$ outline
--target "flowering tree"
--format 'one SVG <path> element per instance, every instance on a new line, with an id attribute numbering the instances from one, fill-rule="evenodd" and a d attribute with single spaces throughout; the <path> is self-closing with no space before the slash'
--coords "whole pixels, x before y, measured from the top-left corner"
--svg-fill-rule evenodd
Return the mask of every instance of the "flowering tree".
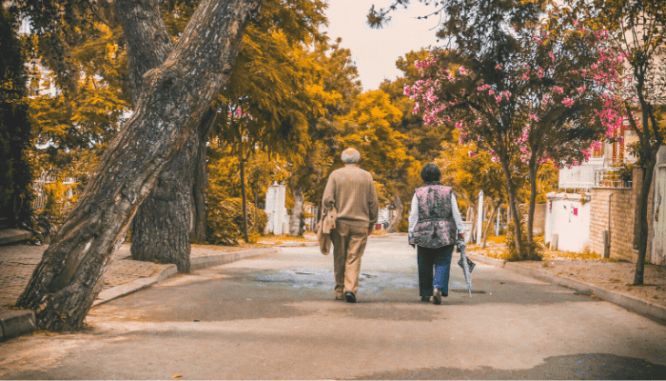
<path id="1" fill-rule="evenodd" d="M 523 251 L 520 238 L 516 241 L 519 257 L 523 259 L 535 256 L 532 229 L 536 195 L 536 179 L 539 165 L 552 160 L 558 167 L 577 165 L 589 158 L 603 136 L 613 136 L 612 132 L 622 125 L 622 117 L 616 99 L 607 91 L 621 70 L 621 60 L 608 52 L 607 33 L 594 33 L 579 25 L 569 24 L 556 17 L 551 17 L 548 23 L 531 27 L 514 26 L 507 34 L 514 40 L 504 45 L 494 57 L 456 50 L 434 50 L 429 59 L 417 63 L 423 78 L 404 90 L 416 102 L 415 109 L 425 108 L 424 121 L 429 124 L 455 123 L 455 127 L 460 130 L 460 143 L 474 141 L 479 149 L 486 150 L 501 164 L 505 175 L 510 208 L 513 216 L 518 216 L 516 202 L 516 187 L 510 166 L 515 154 L 528 165 L 531 190 L 527 232 L 527 250 Z M 521 238 L 520 219 L 515 218 L 515 236 Z"/>
<path id="2" fill-rule="evenodd" d="M 662 1 L 648 0 L 570 0 L 565 2 L 571 6 L 567 16 L 609 36 L 608 40 L 615 52 L 622 57 L 627 68 L 627 77 L 623 80 L 616 80 L 616 103 L 631 117 L 627 119 L 630 127 L 637 136 L 639 140 L 635 147 L 643 173 L 641 195 L 647 195 L 652 185 L 657 153 L 661 145 L 665 143 L 666 132 L 657 120 L 657 112 L 666 105 L 666 66 L 663 62 L 666 51 L 666 3 Z M 638 217 L 640 228 L 634 285 L 643 285 L 644 263 L 647 251 L 648 235 L 648 198 L 644 196 L 639 200 Z"/>

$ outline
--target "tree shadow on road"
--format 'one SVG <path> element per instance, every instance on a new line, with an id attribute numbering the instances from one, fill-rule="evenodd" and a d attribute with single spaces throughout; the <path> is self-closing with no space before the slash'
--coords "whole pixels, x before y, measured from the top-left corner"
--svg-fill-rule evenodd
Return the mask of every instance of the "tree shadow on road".
<path id="1" fill-rule="evenodd" d="M 376 373 L 364 376 L 357 379 L 460 379 L 510 379 L 519 380 L 524 379 L 541 380 L 566 379 L 582 380 L 593 379 L 666 379 L 666 366 L 651 363 L 641 359 L 600 353 L 592 354 L 583 354 L 556 356 L 545 358 L 543 363 L 529 369 L 513 370 L 506 370 L 484 367 L 469 369 L 452 368 L 446 367 Z"/>

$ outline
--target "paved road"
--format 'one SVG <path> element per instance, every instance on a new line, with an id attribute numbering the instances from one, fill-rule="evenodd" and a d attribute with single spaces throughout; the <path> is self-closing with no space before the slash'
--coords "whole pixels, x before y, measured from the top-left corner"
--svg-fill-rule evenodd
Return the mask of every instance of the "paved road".
<path id="1" fill-rule="evenodd" d="M 0 377 L 14 379 L 166 379 L 176 375 L 199 379 L 488 379 L 666 379 L 666 327 L 616 306 L 569 290 L 479 264 L 474 272 L 474 292 L 472 300 L 462 291 L 462 274 L 456 265 L 452 274 L 452 291 L 441 306 L 420 302 L 417 289 L 415 254 L 402 237 L 372 239 L 363 260 L 361 285 L 356 305 L 334 300 L 332 258 L 318 254 L 318 248 L 284 248 L 282 252 L 171 278 L 157 286 L 95 308 L 87 320 L 90 328 L 80 333 L 23 337 L 0 344 Z"/>

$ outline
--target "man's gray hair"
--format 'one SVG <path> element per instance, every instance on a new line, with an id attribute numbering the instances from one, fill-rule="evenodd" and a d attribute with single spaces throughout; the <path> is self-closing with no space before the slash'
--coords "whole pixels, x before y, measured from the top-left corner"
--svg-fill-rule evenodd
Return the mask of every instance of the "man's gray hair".
<path id="1" fill-rule="evenodd" d="M 353 148 L 347 148 L 342 152 L 341 157 L 342 161 L 346 164 L 357 164 L 360 160 L 360 155 L 359 151 Z"/>

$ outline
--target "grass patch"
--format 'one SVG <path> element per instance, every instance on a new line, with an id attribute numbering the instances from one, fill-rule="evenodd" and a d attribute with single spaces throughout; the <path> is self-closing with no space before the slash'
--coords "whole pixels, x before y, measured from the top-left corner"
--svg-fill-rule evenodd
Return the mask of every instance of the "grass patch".
<path id="1" fill-rule="evenodd" d="M 268 242 L 272 243 L 279 244 L 286 242 L 311 242 L 313 241 L 302 236 L 279 235 L 275 235 L 269 234 L 259 238 L 259 242 Z"/>
<path id="2" fill-rule="evenodd" d="M 598 260 L 602 258 L 599 254 L 587 250 L 581 253 L 577 253 L 569 251 L 549 250 L 545 250 L 541 253 L 544 260 L 552 260 L 556 259 L 563 260 Z"/>

